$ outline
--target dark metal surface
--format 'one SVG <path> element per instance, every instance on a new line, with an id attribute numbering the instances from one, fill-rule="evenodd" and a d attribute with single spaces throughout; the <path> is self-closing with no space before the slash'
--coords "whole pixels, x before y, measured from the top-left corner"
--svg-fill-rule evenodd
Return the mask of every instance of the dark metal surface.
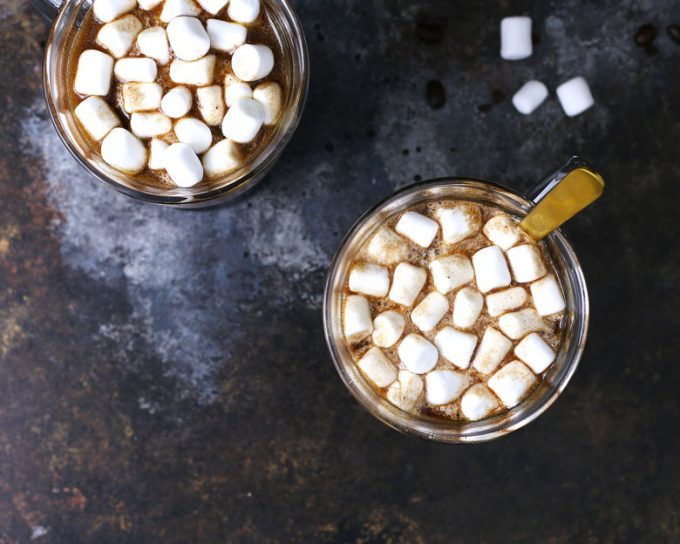
<path id="1" fill-rule="evenodd" d="M 0 122 L 0 311 L 0 544 L 12 543 L 431 542 L 677 542 L 680 538 L 680 396 L 677 207 L 680 195 L 680 47 L 665 30 L 680 19 L 677 2 L 671 0 L 611 2 L 525 2 L 297 1 L 311 48 L 313 75 L 309 106 L 296 137 L 267 181 L 236 205 L 198 212 L 183 212 L 141 204 L 92 183 L 67 154 L 47 118 L 40 88 L 40 63 L 48 26 L 28 4 L 7 0 L 0 3 Z M 341 236 L 364 209 L 412 180 L 459 174 L 494 179 L 523 191 L 575 152 L 589 159 L 609 181 L 605 197 L 565 229 L 579 253 L 591 290 L 592 326 L 587 352 L 570 386 L 553 408 L 525 429 L 490 444 L 470 447 L 449 447 L 402 436 L 369 417 L 348 394 L 333 370 L 322 339 L 320 303 L 325 270 Z M 529 78 L 542 79 L 550 88 L 579 73 L 589 80 L 598 105 L 575 119 L 565 118 L 553 96 L 530 117 L 519 116 L 510 105 L 511 94 Z M 532 15 L 538 41 L 531 59 L 507 63 L 498 57 L 498 20 L 520 12 Z M 658 30 L 653 42 L 636 45 L 635 34 L 647 22 Z"/>

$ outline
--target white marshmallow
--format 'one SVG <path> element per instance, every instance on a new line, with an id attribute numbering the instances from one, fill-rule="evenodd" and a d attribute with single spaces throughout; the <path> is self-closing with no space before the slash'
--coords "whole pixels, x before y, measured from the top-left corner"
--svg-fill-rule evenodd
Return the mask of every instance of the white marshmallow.
<path id="1" fill-rule="evenodd" d="M 445 294 L 473 280 L 474 276 L 473 268 L 468 257 L 462 254 L 453 254 L 453 255 L 437 258 L 430 263 L 430 270 L 435 288 L 441 293 Z"/>
<path id="2" fill-rule="evenodd" d="M 225 115 L 222 124 L 222 131 L 225 137 L 239 143 L 249 143 L 254 139 L 264 123 L 265 112 L 260 103 L 251 98 L 240 98 L 234 102 Z"/>
<path id="3" fill-rule="evenodd" d="M 501 19 L 501 58 L 508 60 L 518 60 L 530 57 L 532 53 L 531 20 L 529 17 L 521 16 L 516 16 Z"/>
<path id="4" fill-rule="evenodd" d="M 394 270 L 392 285 L 389 294 L 389 299 L 397 303 L 407 307 L 412 305 L 423 287 L 427 279 L 427 272 L 421 268 L 412 265 L 408 263 L 400 263 Z"/>
<path id="5" fill-rule="evenodd" d="M 373 325 L 369 303 L 365 297 L 358 295 L 350 295 L 345 298 L 343 327 L 345 338 L 350 343 L 359 341 L 370 335 L 373 331 Z"/>
<path id="6" fill-rule="evenodd" d="M 370 380 L 377 386 L 384 389 L 397 379 L 397 370 L 395 367 L 384 354 L 380 348 L 373 347 L 369 349 L 357 363 L 357 365 L 366 376 Z"/>
<path id="7" fill-rule="evenodd" d="M 265 114 L 264 124 L 269 125 L 274 124 L 278 118 L 281 111 L 282 103 L 282 93 L 280 85 L 275 82 L 265 82 L 258 85 L 253 92 L 253 98 L 259 102 L 263 106 Z"/>
<path id="8" fill-rule="evenodd" d="M 223 52 L 232 53 L 240 46 L 246 42 L 247 34 L 247 29 L 243 25 L 224 21 L 217 19 L 209 19 L 206 25 L 207 33 L 209 37 L 211 48 Z"/>
<path id="9" fill-rule="evenodd" d="M 237 145 L 229 139 L 223 139 L 215 144 L 203 155 L 202 162 L 205 174 L 209 177 L 213 177 L 222 176 L 232 172 L 240 166 L 242 161 L 241 155 Z"/>
<path id="10" fill-rule="evenodd" d="M 512 347 L 512 342 L 491 326 L 488 326 L 483 336 L 476 354 L 471 365 L 482 374 L 489 374 L 495 370 L 505 357 Z"/>
<path id="11" fill-rule="evenodd" d="M 534 375 L 524 364 L 519 361 L 512 361 L 504 366 L 488 380 L 488 386 L 501 400 L 507 408 L 512 408 L 521 402 L 525 397 L 537 381 Z"/>
<path id="12" fill-rule="evenodd" d="M 406 370 L 400 370 L 398 373 L 398 380 L 391 384 L 387 392 L 387 396 L 388 400 L 403 410 L 409 411 L 414 407 L 424 388 L 424 384 L 421 377 Z"/>
<path id="13" fill-rule="evenodd" d="M 501 287 L 507 287 L 511 282 L 511 276 L 505 258 L 501 249 L 497 246 L 490 246 L 477 251 L 472 258 L 475 274 L 477 286 L 482 293 Z"/>
<path id="14" fill-rule="evenodd" d="M 202 58 L 194 61 L 184 61 L 180 59 L 174 59 L 170 66 L 170 77 L 175 83 L 198 86 L 206 86 L 212 84 L 214 75 L 214 71 L 216 58 L 215 55 L 207 55 Z"/>
<path id="15" fill-rule="evenodd" d="M 456 327 L 464 329 L 472 327 L 478 318 L 483 308 L 484 298 L 478 291 L 470 287 L 465 287 L 456 294 L 454 301 L 453 323 Z"/>
<path id="16" fill-rule="evenodd" d="M 210 39 L 206 31 L 199 20 L 194 17 L 181 16 L 174 19 L 169 23 L 166 30 L 168 39 L 175 56 L 184 61 L 192 61 L 197 60 L 205 55 L 210 50 Z"/>
<path id="17" fill-rule="evenodd" d="M 232 76 L 228 76 L 225 79 L 225 101 L 227 106 L 231 107 L 235 101 L 241 98 L 252 98 L 252 88 L 246 83 L 235 80 Z"/>
<path id="18" fill-rule="evenodd" d="M 532 309 L 525 309 L 514 312 L 507 313 L 501 316 L 498 321 L 499 327 L 504 334 L 513 340 L 517 340 L 523 337 L 530 332 L 544 331 L 548 330 L 546 325 L 536 311 Z"/>
<path id="19" fill-rule="evenodd" d="M 151 10 L 160 4 L 163 0 L 138 0 L 138 4 L 140 8 L 147 11 Z"/>
<path id="20" fill-rule="evenodd" d="M 172 118 L 180 118 L 187 114 L 191 109 L 193 100 L 191 91 L 187 87 L 179 86 L 170 90 L 162 97 L 160 108 L 165 114 Z"/>
<path id="21" fill-rule="evenodd" d="M 203 9 L 204 10 L 213 15 L 217 14 L 220 11 L 228 4 L 228 0 L 198 0 L 198 2 Z"/>
<path id="22" fill-rule="evenodd" d="M 517 243 L 521 237 L 521 230 L 512 218 L 505 214 L 498 214 L 487 221 L 483 229 L 484 235 L 494 244 L 500 247 L 505 251 Z"/>
<path id="23" fill-rule="evenodd" d="M 439 226 L 436 222 L 421 214 L 411 211 L 407 211 L 400 218 L 395 227 L 396 232 L 408 238 L 418 245 L 424 248 L 428 248 L 436 236 Z"/>
<path id="24" fill-rule="evenodd" d="M 392 264 L 400 262 L 404 260 L 408 257 L 409 250 L 408 243 L 401 237 L 394 232 L 390 227 L 382 226 L 378 230 L 372 237 L 367 246 L 367 255 L 373 260 L 385 264 Z"/>
<path id="25" fill-rule="evenodd" d="M 164 3 L 160 18 L 162 22 L 167 23 L 178 17 L 183 16 L 196 17 L 201 13 L 201 9 L 191 0 L 165 0 Z"/>
<path id="26" fill-rule="evenodd" d="M 476 384 L 466 391 L 461 400 L 461 411 L 468 420 L 477 421 L 487 416 L 499 407 L 499 401 L 487 387 L 482 384 Z"/>
<path id="27" fill-rule="evenodd" d="M 515 287 L 487 295 L 486 299 L 487 309 L 490 316 L 496 317 L 507 311 L 523 306 L 527 299 L 527 294 L 524 288 L 520 287 Z"/>
<path id="28" fill-rule="evenodd" d="M 546 274 L 546 270 L 538 247 L 532 244 L 526 244 L 511 248 L 507 251 L 507 255 L 512 271 L 514 277 L 517 282 L 524 283 L 530 282 L 540 278 Z"/>
<path id="29" fill-rule="evenodd" d="M 150 149 L 148 167 L 153 170 L 165 170 L 164 154 L 169 146 L 169 144 L 160 139 L 155 138 L 151 140 L 149 145 Z"/>
<path id="30" fill-rule="evenodd" d="M 218 85 L 201 87 L 196 90 L 196 96 L 199 110 L 206 124 L 210 126 L 216 126 L 221 124 L 225 113 L 225 107 L 223 97 L 222 87 Z"/>
<path id="31" fill-rule="evenodd" d="M 398 354 L 401 361 L 406 367 L 410 371 L 417 374 L 422 374 L 428 372 L 434 368 L 437 362 L 439 354 L 435 346 L 423 337 L 413 333 L 406 336 L 399 345 L 398 350 Z"/>
<path id="32" fill-rule="evenodd" d="M 168 147 L 164 154 L 165 169 L 174 184 L 180 187 L 192 187 L 201 181 L 203 176 L 203 169 L 200 161 L 190 146 L 184 143 L 174 143 Z"/>
<path id="33" fill-rule="evenodd" d="M 172 130 L 172 123 L 169 117 L 159 112 L 138 112 L 132 114 L 130 120 L 130 125 L 132 133 L 139 138 L 146 139 L 168 133 Z"/>
<path id="34" fill-rule="evenodd" d="M 464 203 L 452 207 L 440 208 L 437 213 L 438 220 L 442 228 L 442 239 L 448 244 L 455 244 L 475 234 L 480 230 L 482 218 L 479 207 L 470 203 Z"/>
<path id="35" fill-rule="evenodd" d="M 371 263 L 357 263 L 352 267 L 349 277 L 349 289 L 352 291 L 375 297 L 384 297 L 387 293 L 389 289 L 389 274 L 387 268 Z"/>
<path id="36" fill-rule="evenodd" d="M 166 31 L 163 27 L 158 26 L 148 28 L 139 33 L 137 37 L 137 46 L 140 52 L 147 57 L 154 59 L 161 64 L 164 65 L 168 63 L 170 58 L 169 47 Z"/>
<path id="37" fill-rule="evenodd" d="M 104 23 L 110 22 L 135 8 L 137 4 L 137 0 L 95 0 L 93 4 L 93 13 L 97 20 Z"/>
<path id="38" fill-rule="evenodd" d="M 472 356 L 478 340 L 476 335 L 462 332 L 448 326 L 441 329 L 435 337 L 434 342 L 442 357 L 449 361 L 461 369 L 465 369 L 469 367 Z"/>
<path id="39" fill-rule="evenodd" d="M 179 141 L 189 145 L 196 154 L 200 154 L 209 149 L 212 144 L 212 133 L 209 127 L 201 121 L 195 118 L 189 117 L 185 117 L 175 123 L 174 131 Z"/>
<path id="40" fill-rule="evenodd" d="M 125 129 L 120 127 L 116 127 L 111 130 L 103 140 L 101 146 L 101 151 L 102 159 L 108 164 L 116 169 L 133 175 L 139 173 L 146 167 L 147 161 L 147 151 L 143 143 L 131 133 Z"/>
<path id="41" fill-rule="evenodd" d="M 142 111 L 156 110 L 160 107 L 163 89 L 158 83 L 132 82 L 130 83 L 125 83 L 122 88 L 123 105 L 126 112 L 131 113 Z"/>
<path id="42" fill-rule="evenodd" d="M 515 348 L 515 355 L 532 369 L 535 374 L 540 374 L 556 359 L 556 354 L 548 344 L 536 333 L 531 333 L 524 338 Z"/>
<path id="43" fill-rule="evenodd" d="M 90 49 L 82 52 L 79 58 L 74 85 L 75 92 L 81 95 L 86 95 L 105 96 L 109 93 L 112 73 L 113 71 L 113 58 L 109 55 L 94 49 Z"/>
<path id="44" fill-rule="evenodd" d="M 399 339 L 403 333 L 405 326 L 405 319 L 400 313 L 390 310 L 381 313 L 373 320 L 373 332 L 372 337 L 374 344 L 380 347 L 387 348 L 395 344 Z"/>
<path id="45" fill-rule="evenodd" d="M 439 292 L 432 292 L 425 296 L 422 300 L 414 309 L 411 314 L 411 320 L 422 332 L 427 332 L 435 328 L 435 327 L 449 310 L 449 306 L 447 298 Z"/>
<path id="46" fill-rule="evenodd" d="M 243 23 L 250 23 L 254 21 L 259 14 L 260 8 L 260 0 L 231 0 L 228 10 L 228 14 L 231 19 Z"/>
<path id="47" fill-rule="evenodd" d="M 531 284 L 530 288 L 534 305 L 539 315 L 544 316 L 550 315 L 561 312 L 566 308 L 566 304 L 560 288 L 554 276 L 551 274 Z"/>
<path id="48" fill-rule="evenodd" d="M 116 114 L 106 102 L 101 98 L 97 96 L 90 96 L 81 102 L 74 110 L 75 116 L 93 140 L 99 141 L 103 138 L 115 127 L 121 124 L 120 120 Z"/>
<path id="49" fill-rule="evenodd" d="M 594 100 L 589 87 L 586 81 L 583 77 L 576 77 L 569 80 L 557 87 L 556 92 L 557 96 L 564 111 L 567 116 L 572 117 L 582 113 L 594 105 Z"/>
<path id="50" fill-rule="evenodd" d="M 425 376 L 426 388 L 426 398 L 428 403 L 434 405 L 441 405 L 450 403 L 457 399 L 469 385 L 469 379 L 467 375 L 459 372 L 448 370 L 435 370 Z"/>
<path id="51" fill-rule="evenodd" d="M 512 102 L 515 108 L 522 114 L 527 115 L 531 113 L 542 104 L 548 95 L 548 91 L 546 87 L 542 82 L 535 80 L 530 80 L 523 85 L 512 97 Z"/>
<path id="52" fill-rule="evenodd" d="M 234 74 L 241 80 L 249 82 L 261 79 L 267 76 L 272 70 L 274 66 L 274 58 L 272 50 L 268 47 L 264 45 L 244 44 L 237 48 L 232 56 L 231 63 Z"/>
<path id="53" fill-rule="evenodd" d="M 124 82 L 154 82 L 157 76 L 157 67 L 155 61 L 149 58 L 132 58 L 130 57 L 117 60 L 114 67 L 114 72 L 118 80 Z"/>
<path id="54" fill-rule="evenodd" d="M 142 23 L 134 15 L 126 15 L 118 19 L 102 26 L 97 35 L 96 42 L 103 47 L 107 49 L 116 58 L 124 57 L 130 50 L 135 42 L 136 37 L 141 31 L 143 27 Z"/>

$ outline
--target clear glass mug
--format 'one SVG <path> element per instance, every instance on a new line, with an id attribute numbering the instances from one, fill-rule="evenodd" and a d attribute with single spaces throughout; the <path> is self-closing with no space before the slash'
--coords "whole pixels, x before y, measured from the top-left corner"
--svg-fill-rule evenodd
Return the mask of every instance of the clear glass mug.
<path id="1" fill-rule="evenodd" d="M 46 47 L 43 70 L 43 82 L 45 98 L 52 121 L 61 139 L 73 156 L 95 179 L 121 192 L 144 201 L 167 205 L 186 207 L 201 207 L 215 204 L 240 194 L 252 187 L 268 173 L 291 138 L 300 120 L 304 107 L 308 88 L 309 72 L 308 50 L 301 24 L 287 0 L 261 0 L 285 52 L 283 61 L 290 76 L 284 94 L 283 113 L 270 142 L 254 159 L 229 175 L 192 188 L 159 189 L 148 185 L 107 165 L 87 141 L 72 112 L 68 107 L 65 75 L 69 58 L 68 46 L 91 6 L 93 0 L 31 0 L 38 10 L 54 21 Z"/>
<path id="2" fill-rule="evenodd" d="M 510 189 L 491 182 L 467 178 L 443 178 L 421 182 L 404 188 L 366 212 L 353 226 L 343 240 L 330 266 L 324 295 L 323 316 L 326 341 L 337 371 L 345 385 L 362 406 L 376 418 L 396 430 L 444 443 L 472 443 L 490 440 L 505 435 L 526 425 L 546 410 L 558 397 L 567 385 L 577 367 L 585 346 L 589 320 L 589 302 L 586 284 L 581 267 L 572 246 L 559 230 L 555 230 L 544 239 L 564 294 L 567 307 L 563 321 L 563 339 L 555 361 L 549 368 L 544 378 L 528 397 L 516 407 L 502 414 L 476 422 L 453 421 L 430 417 L 412 415 L 399 409 L 375 391 L 362 375 L 353 361 L 344 339 L 342 328 L 342 291 L 348 277 L 350 264 L 357 251 L 387 219 L 417 204 L 444 199 L 465 200 L 494 206 L 515 217 L 524 217 L 559 180 L 580 163 L 573 159 L 563 169 L 545 179 L 535 188 L 530 197 L 525 197 Z"/>

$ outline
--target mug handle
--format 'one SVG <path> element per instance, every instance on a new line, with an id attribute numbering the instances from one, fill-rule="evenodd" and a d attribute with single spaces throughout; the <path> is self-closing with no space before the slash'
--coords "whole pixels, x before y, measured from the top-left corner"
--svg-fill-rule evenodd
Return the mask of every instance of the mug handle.
<path id="1" fill-rule="evenodd" d="M 30 1 L 34 8 L 42 14 L 47 20 L 52 21 L 55 19 L 65 0 L 30 0 Z"/>

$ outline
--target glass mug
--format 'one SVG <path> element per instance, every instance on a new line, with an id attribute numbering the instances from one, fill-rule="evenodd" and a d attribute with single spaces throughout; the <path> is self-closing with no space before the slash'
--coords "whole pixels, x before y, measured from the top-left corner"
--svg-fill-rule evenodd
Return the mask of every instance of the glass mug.
<path id="1" fill-rule="evenodd" d="M 505 435 L 526 425 L 546 410 L 558 397 L 567 385 L 576 369 L 584 349 L 589 321 L 589 300 L 583 272 L 572 246 L 558 229 L 554 230 L 543 239 L 555 269 L 555 273 L 562 288 L 566 304 L 561 344 L 556 358 L 536 388 L 517 406 L 500 414 L 478 421 L 456 421 L 408 413 L 398 408 L 373 389 L 354 363 L 344 338 L 342 323 L 342 297 L 352 261 L 359 249 L 387 219 L 418 204 L 445 199 L 456 199 L 494 206 L 513 217 L 523 217 L 567 175 L 583 163 L 574 158 L 559 172 L 548 177 L 535 188 L 531 197 L 525 197 L 510 189 L 490 182 L 468 178 L 443 178 L 421 182 L 404 188 L 366 212 L 353 226 L 343 240 L 331 264 L 325 289 L 323 311 L 325 337 L 334 365 L 346 387 L 364 408 L 382 422 L 399 431 L 446 443 L 469 443 L 485 441 Z"/>
<path id="2" fill-rule="evenodd" d="M 309 70 L 308 52 L 304 34 L 298 19 L 287 0 L 261 0 L 283 50 L 283 62 L 289 75 L 287 79 L 281 117 L 267 146 L 249 162 L 230 174 L 191 188 L 180 188 L 162 189 L 148 185 L 134 177 L 114 169 L 104 162 L 85 137 L 72 112 L 68 107 L 66 81 L 69 46 L 73 43 L 73 38 L 92 5 L 92 0 L 31 0 L 38 10 L 54 21 L 46 47 L 43 70 L 43 82 L 45 98 L 52 121 L 61 139 L 78 163 L 96 179 L 108 186 L 130 196 L 146 201 L 160 204 L 187 207 L 201 207 L 217 203 L 240 194 L 252 187 L 268 173 L 291 138 L 300 120 L 305 103 L 308 88 Z"/>

